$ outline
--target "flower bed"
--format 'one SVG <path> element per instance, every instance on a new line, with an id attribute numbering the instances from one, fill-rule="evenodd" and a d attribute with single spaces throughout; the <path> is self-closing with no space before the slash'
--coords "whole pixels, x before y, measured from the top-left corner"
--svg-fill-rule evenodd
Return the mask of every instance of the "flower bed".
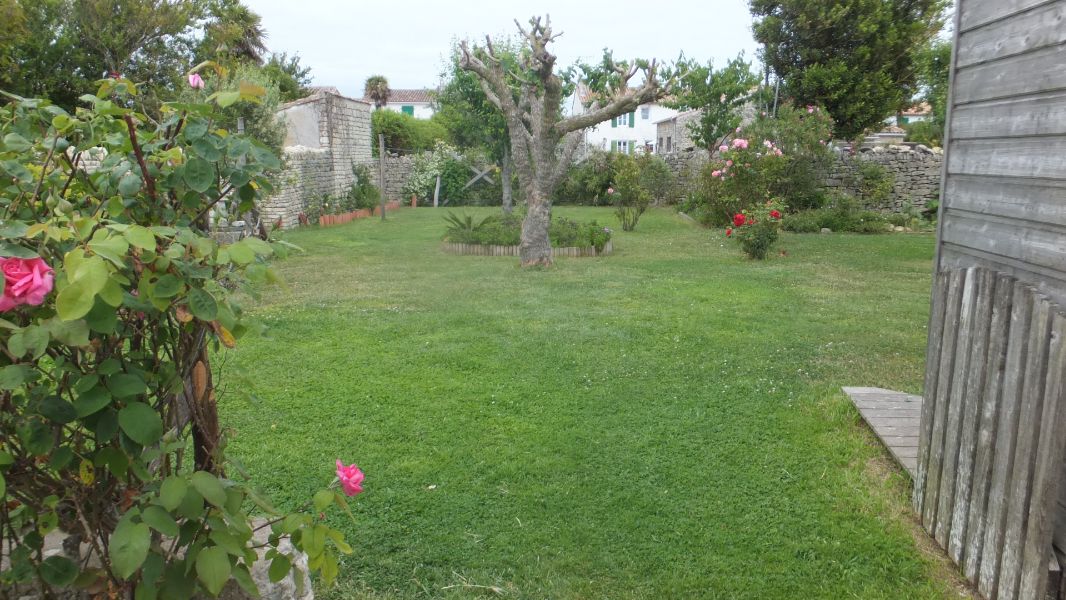
<path id="1" fill-rule="evenodd" d="M 488 245 L 445 242 L 442 247 L 447 252 L 460 255 L 495 256 L 519 256 L 519 245 Z M 552 257 L 592 257 L 610 254 L 613 249 L 612 242 L 608 240 L 600 251 L 593 246 L 583 247 L 552 247 Z"/>
<path id="2" fill-rule="evenodd" d="M 319 217 L 319 225 L 324 226 L 338 225 L 347 223 L 353 220 L 371 217 L 371 216 L 380 215 L 380 207 L 376 207 L 372 212 L 368 209 L 361 209 L 338 214 L 324 214 Z M 396 210 L 401 207 L 401 203 L 397 201 L 390 201 L 385 204 L 386 211 Z"/>

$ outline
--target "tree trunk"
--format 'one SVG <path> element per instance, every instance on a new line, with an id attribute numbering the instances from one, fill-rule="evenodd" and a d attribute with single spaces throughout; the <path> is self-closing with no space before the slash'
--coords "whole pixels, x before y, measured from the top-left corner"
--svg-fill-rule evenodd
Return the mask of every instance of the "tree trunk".
<path id="1" fill-rule="evenodd" d="M 502 202 L 503 212 L 509 214 L 513 211 L 512 171 L 512 162 L 509 147 L 504 146 L 501 171 Z"/>
<path id="2" fill-rule="evenodd" d="M 548 232 L 551 219 L 551 204 L 549 196 L 538 190 L 529 194 L 527 200 L 528 212 L 522 224 L 520 251 L 521 265 L 525 267 L 532 266 L 550 266 L 552 263 L 551 246 Z"/>

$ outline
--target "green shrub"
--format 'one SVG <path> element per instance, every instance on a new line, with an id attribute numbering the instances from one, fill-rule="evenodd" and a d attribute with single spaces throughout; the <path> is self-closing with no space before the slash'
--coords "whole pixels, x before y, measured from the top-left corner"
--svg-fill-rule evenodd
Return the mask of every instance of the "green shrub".
<path id="1" fill-rule="evenodd" d="M 777 241 L 782 223 L 782 213 L 786 207 L 778 201 L 771 199 L 750 209 L 734 215 L 731 226 L 726 229 L 726 235 L 738 241 L 746 254 L 752 259 L 761 260 L 765 259 L 770 250 Z"/>
<path id="2" fill-rule="evenodd" d="M 639 168 L 639 184 L 650 196 L 652 201 L 657 205 L 669 204 L 676 201 L 677 193 L 677 178 L 665 160 L 655 155 L 645 153 L 637 156 L 636 161 Z"/>
<path id="3" fill-rule="evenodd" d="M 904 128 L 906 132 L 905 141 L 921 144 L 931 147 L 938 147 L 942 145 L 943 130 L 933 121 L 929 120 L 924 121 L 919 121 L 907 124 Z"/>
<path id="4" fill-rule="evenodd" d="M 754 121 L 737 134 L 751 141 L 770 140 L 782 153 L 778 162 L 763 164 L 775 168 L 764 175 L 768 195 L 758 199 L 763 201 L 767 197 L 781 198 L 793 210 L 799 210 L 822 207 L 824 196 L 824 173 L 835 158 L 827 144 L 832 137 L 833 121 L 827 112 L 816 106 L 796 107 L 787 103 L 778 108 L 776 116 L 760 114 Z"/>
<path id="5" fill-rule="evenodd" d="M 889 220 L 886 216 L 878 212 L 860 209 L 854 198 L 841 194 L 832 194 L 829 206 L 817 209 L 810 209 L 785 216 L 783 223 L 783 229 L 796 233 L 817 233 L 824 227 L 836 232 L 869 233 L 883 233 L 888 231 Z"/>
<path id="6" fill-rule="evenodd" d="M 646 210 L 653 196 L 643 185 L 641 180 L 642 170 L 638 160 L 626 155 L 621 155 L 616 162 L 614 187 L 608 189 L 608 194 L 612 198 L 615 209 L 615 213 L 621 224 L 624 231 L 631 231 L 635 229 L 640 217 Z"/>
<path id="7" fill-rule="evenodd" d="M 523 216 L 517 213 L 501 215 L 491 215 L 477 222 L 470 214 L 460 216 L 450 212 L 444 217 L 448 225 L 444 239 L 449 242 L 467 244 L 512 246 L 519 245 L 521 240 L 521 228 Z M 584 223 L 565 218 L 559 218 L 552 221 L 549 228 L 549 238 L 553 247 L 594 247 L 600 252 L 611 238 L 610 228 L 599 226 L 596 222 Z"/>
<path id="8" fill-rule="evenodd" d="M 349 211 L 361 209 L 373 210 L 380 205 L 381 195 L 380 190 L 373 184 L 371 171 L 368 165 L 352 165 L 353 181 L 344 200 L 344 209 Z"/>
<path id="9" fill-rule="evenodd" d="M 894 176 L 890 173 L 880 164 L 867 161 L 860 161 L 856 179 L 856 187 L 863 204 L 870 206 L 882 206 L 889 203 L 894 185 Z"/>
<path id="10" fill-rule="evenodd" d="M 612 185 L 615 175 L 615 164 L 617 159 L 623 155 L 592 149 L 584 160 L 569 169 L 566 177 L 553 193 L 553 204 L 608 205 L 612 202 L 607 191 Z"/>
<path id="11" fill-rule="evenodd" d="M 431 120 L 419 119 L 407 114 L 385 109 L 374 110 L 371 120 L 372 146 L 374 156 L 378 156 L 378 134 L 384 134 L 386 150 L 402 153 L 416 153 L 432 150 L 438 141 L 448 140 L 447 130 L 438 122 Z"/>

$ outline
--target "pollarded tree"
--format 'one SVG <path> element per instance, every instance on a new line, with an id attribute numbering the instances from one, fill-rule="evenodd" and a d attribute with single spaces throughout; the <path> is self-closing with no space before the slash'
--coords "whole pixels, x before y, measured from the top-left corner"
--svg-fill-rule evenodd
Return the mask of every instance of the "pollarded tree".
<path id="1" fill-rule="evenodd" d="M 550 265 L 552 261 L 548 232 L 551 216 L 551 193 L 565 175 L 582 140 L 581 130 L 636 109 L 642 104 L 664 97 L 669 85 L 660 85 L 658 64 L 654 61 L 617 62 L 607 52 L 602 63 L 595 66 L 581 65 L 583 81 L 594 92 L 594 99 L 585 112 L 569 117 L 563 115 L 562 104 L 567 91 L 572 88 L 569 75 L 555 73 L 557 58 L 547 48 L 562 33 L 553 33 L 549 18 L 533 17 L 528 30 L 516 21 L 523 43 L 516 69 L 508 69 L 488 36 L 484 47 L 474 46 L 465 41 L 460 44 L 461 67 L 476 74 L 489 101 L 501 110 L 506 120 L 512 158 L 527 202 L 528 210 L 522 226 L 520 257 L 523 266 Z M 638 73 L 643 75 L 643 82 L 638 87 L 630 87 L 630 83 Z"/>

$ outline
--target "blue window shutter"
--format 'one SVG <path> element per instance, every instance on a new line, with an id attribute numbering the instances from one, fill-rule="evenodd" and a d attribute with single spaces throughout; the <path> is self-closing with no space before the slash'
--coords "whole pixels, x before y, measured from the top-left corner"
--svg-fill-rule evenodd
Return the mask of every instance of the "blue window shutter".
<path id="1" fill-rule="evenodd" d="M 403 105 L 401 108 L 402 113 L 412 116 L 414 115 L 414 106 L 412 105 Z"/>
<path id="2" fill-rule="evenodd" d="M 633 111 L 629 116 L 629 125 L 631 128 L 635 128 L 636 118 L 636 111 Z"/>

